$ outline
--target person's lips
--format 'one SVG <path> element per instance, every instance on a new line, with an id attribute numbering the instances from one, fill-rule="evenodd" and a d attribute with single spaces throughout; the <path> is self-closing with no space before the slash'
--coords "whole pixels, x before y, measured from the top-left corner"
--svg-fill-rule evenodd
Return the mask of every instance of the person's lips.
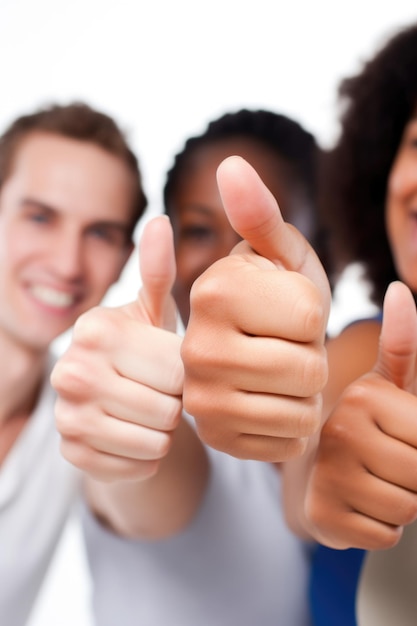
<path id="1" fill-rule="evenodd" d="M 32 285 L 30 290 L 32 295 L 40 302 L 48 306 L 51 306 L 55 308 L 64 309 L 71 308 L 75 304 L 76 300 L 75 295 L 42 285 Z"/>

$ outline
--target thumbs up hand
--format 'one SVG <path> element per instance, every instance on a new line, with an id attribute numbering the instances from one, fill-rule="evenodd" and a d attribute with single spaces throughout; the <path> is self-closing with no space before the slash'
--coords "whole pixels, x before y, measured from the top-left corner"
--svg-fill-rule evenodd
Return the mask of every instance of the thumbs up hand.
<path id="1" fill-rule="evenodd" d="M 57 363 L 52 373 L 51 382 L 58 394 L 55 411 L 57 428 L 62 438 L 61 450 L 64 456 L 76 466 L 100 481 L 137 480 L 148 478 L 157 471 L 159 462 L 169 451 L 174 430 L 179 422 L 182 405 L 183 366 L 180 357 L 180 339 L 175 333 L 176 311 L 170 292 L 175 276 L 175 260 L 171 227 L 167 218 L 157 217 L 145 226 L 140 248 L 140 260 L 143 285 L 136 300 L 118 308 L 97 307 L 82 315 L 76 322 L 70 347 Z"/>
<path id="2" fill-rule="evenodd" d="M 390 285 L 387 291 L 384 307 L 383 323 L 380 338 L 380 344 L 377 362 L 375 366 L 374 371 L 403 390 L 413 392 L 415 385 L 417 345 L 417 326 L 416 309 L 413 296 L 410 291 L 403 283 L 397 282 Z"/>
<path id="3" fill-rule="evenodd" d="M 319 429 L 321 421 L 321 392 L 327 377 L 327 364 L 324 346 L 324 340 L 330 304 L 330 291 L 324 271 L 312 248 L 295 228 L 284 222 L 275 199 L 249 164 L 239 157 L 229 157 L 218 168 L 218 184 L 226 213 L 233 228 L 243 239 L 227 258 L 219 260 L 195 281 L 191 294 L 191 313 L 182 348 L 185 375 L 183 400 L 185 409 L 195 417 L 200 438 L 211 446 L 238 457 L 278 462 L 303 454 L 308 437 Z"/>
<path id="4" fill-rule="evenodd" d="M 348 386 L 323 428 L 317 455 L 309 481 L 305 509 L 306 517 L 312 525 L 312 534 L 321 542 L 336 548 L 355 547 L 369 549 L 388 548 L 396 544 L 402 533 L 402 527 L 417 519 L 417 399 L 415 395 L 417 344 L 417 320 L 415 303 L 412 294 L 404 284 L 397 282 L 390 285 L 385 296 L 383 321 L 377 361 L 373 370 Z"/>

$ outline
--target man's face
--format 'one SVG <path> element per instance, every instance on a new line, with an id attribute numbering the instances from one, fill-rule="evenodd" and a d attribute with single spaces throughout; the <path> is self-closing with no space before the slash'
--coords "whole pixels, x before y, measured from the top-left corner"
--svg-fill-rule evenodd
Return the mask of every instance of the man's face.
<path id="1" fill-rule="evenodd" d="M 44 350 L 52 340 L 69 328 L 80 314 L 100 302 L 110 285 L 116 281 L 132 249 L 127 234 L 132 214 L 133 178 L 127 166 L 119 159 L 92 143 L 77 141 L 58 135 L 38 132 L 27 136 L 17 149 L 10 174 L 0 191 L 0 335 L 30 348 Z"/>

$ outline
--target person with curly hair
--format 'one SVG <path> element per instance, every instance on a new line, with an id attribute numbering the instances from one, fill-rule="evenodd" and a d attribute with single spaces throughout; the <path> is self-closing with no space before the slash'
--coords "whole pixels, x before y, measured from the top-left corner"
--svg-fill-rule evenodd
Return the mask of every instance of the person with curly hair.
<path id="1" fill-rule="evenodd" d="M 325 229 L 318 209 L 317 169 L 321 152 L 313 135 L 293 119 L 273 111 L 243 109 L 227 113 L 209 123 L 202 134 L 189 138 L 182 149 L 175 157 L 173 165 L 167 174 L 163 195 L 165 212 L 170 217 L 174 230 L 177 270 L 174 292 L 184 326 L 189 320 L 189 296 L 192 284 L 199 275 L 218 259 L 227 255 L 240 238 L 230 225 L 225 213 L 215 181 L 217 168 L 223 159 L 232 154 L 238 154 L 246 159 L 254 166 L 278 202 L 284 219 L 298 228 L 317 252 L 328 274 L 332 276 Z M 211 195 L 203 202 L 202 189 L 209 189 L 210 184 Z"/>
<path id="2" fill-rule="evenodd" d="M 185 372 L 183 403 L 196 419 L 201 439 L 234 456 L 272 460 L 285 450 L 292 459 L 283 465 L 287 521 L 296 532 L 312 537 L 329 548 L 318 547 L 314 554 L 311 585 L 312 615 L 316 626 L 356 624 L 355 606 L 358 580 L 366 550 L 398 546 L 401 553 L 416 563 L 415 552 L 399 541 L 404 527 L 417 517 L 417 440 L 415 383 L 416 379 L 417 331 L 415 304 L 417 289 L 417 25 L 412 25 L 393 35 L 356 76 L 341 82 L 342 130 L 336 146 L 324 159 L 321 174 L 323 213 L 334 226 L 334 252 L 347 262 L 360 261 L 372 286 L 373 301 L 381 308 L 381 315 L 349 325 L 340 335 L 326 342 L 322 330 L 329 304 L 329 294 L 311 250 L 281 223 L 279 212 L 253 172 L 237 162 L 224 162 L 218 175 L 223 183 L 223 197 L 230 221 L 252 249 L 239 264 L 230 256 L 210 268 L 193 286 L 190 319 L 182 349 Z M 367 599 L 368 612 L 363 624 L 416 624 L 415 597 L 404 602 L 398 576 L 394 590 L 372 578 L 374 595 L 364 588 L 359 597 Z M 385 564 L 383 552 L 366 556 L 365 574 L 374 561 L 381 578 L 395 569 Z M 323 360 L 328 366 L 328 380 L 322 394 L 320 388 Z M 276 267 L 281 271 L 262 273 L 259 256 L 267 263 L 263 269 Z M 402 620 L 403 608 L 412 606 L 412 618 Z M 253 338 L 262 339 L 263 361 Z M 223 410 L 210 411 L 214 397 Z M 194 349 L 197 341 L 204 342 L 206 352 Z M 264 219 L 254 223 L 253 207 Z M 274 362 L 266 363 L 266 348 L 274 358 Z M 288 432 L 283 431 L 283 418 L 288 419 Z M 315 423 L 316 435 L 306 428 Z M 300 439 L 292 437 L 297 425 Z M 256 405 L 250 402 L 256 391 Z M 240 208 L 234 204 L 238 195 Z"/>
<path id="3" fill-rule="evenodd" d="M 149 626 L 170 623 L 185 626 L 221 624 L 241 626 L 285 624 L 289 626 L 310 626 L 307 590 L 311 545 L 296 537 L 286 526 L 281 499 L 281 467 L 275 464 L 233 458 L 207 446 L 200 455 L 192 454 L 192 442 L 181 443 L 180 433 L 194 423 L 190 415 L 185 415 L 170 433 L 171 446 L 145 487 L 141 508 L 143 523 L 129 539 L 120 537 L 85 509 L 84 524 L 89 563 L 94 577 L 93 604 L 97 626 L 145 624 Z M 316 205 L 316 169 L 319 150 L 313 135 L 292 119 L 270 111 L 244 109 L 223 115 L 210 123 L 200 135 L 190 138 L 176 157 L 167 175 L 163 194 L 166 213 L 172 222 L 175 262 L 177 268 L 173 291 L 183 326 L 188 327 L 192 285 L 204 271 L 243 243 L 227 219 L 216 179 L 216 170 L 225 157 L 241 154 L 256 167 L 278 201 L 287 220 L 296 224 L 315 246 L 321 243 L 324 257 L 324 241 Z M 121 417 L 133 415 L 142 396 L 161 412 L 164 406 L 164 395 L 155 393 L 164 362 L 172 352 L 179 355 L 179 337 L 166 331 L 169 281 L 159 285 L 160 306 L 153 307 L 150 321 L 166 330 L 144 325 L 128 323 L 126 316 L 133 317 L 134 303 L 115 310 L 94 311 L 85 319 L 89 325 L 82 333 L 82 320 L 68 352 L 57 365 L 61 372 L 59 392 L 72 407 L 72 430 L 63 433 L 65 443 L 75 431 L 81 433 L 79 444 L 83 443 L 83 424 L 92 412 L 99 417 L 107 405 Z M 173 495 L 182 483 L 189 491 L 188 483 L 177 470 L 183 466 L 189 475 L 192 464 L 192 476 L 200 476 L 201 499 L 197 507 L 179 507 Z M 71 389 L 71 379 L 64 373 L 86 368 L 91 372 L 101 371 L 82 400 Z M 87 342 L 96 319 L 107 324 L 100 343 Z M 166 350 L 158 354 L 155 347 L 157 331 L 165 332 Z M 166 465 L 172 458 L 178 469 L 170 471 L 166 490 L 162 485 Z M 164 239 L 161 234 L 154 242 L 154 253 L 164 248 Z M 126 395 L 126 390 L 133 380 L 145 384 Z M 141 265 L 144 282 L 148 283 L 149 262 Z M 58 406 L 58 428 L 61 412 Z M 161 255 L 160 272 L 164 264 Z"/>
<path id="4" fill-rule="evenodd" d="M 412 477 L 415 473 L 417 458 L 412 449 L 417 441 L 410 418 L 417 405 L 413 392 L 415 365 L 415 309 L 404 294 L 397 293 L 399 310 L 392 310 L 393 302 L 384 314 L 387 324 L 397 324 L 396 333 L 381 333 L 381 351 L 378 358 L 378 332 L 372 331 L 375 336 L 372 354 L 378 365 L 367 375 L 348 387 L 323 429 L 317 457 L 312 471 L 307 498 L 307 513 L 317 539 L 343 551 L 319 546 L 314 558 L 311 590 L 316 624 L 345 623 L 336 615 L 347 589 L 352 594 L 350 623 L 355 623 L 354 607 L 358 600 L 357 619 L 359 624 L 380 626 L 396 623 L 407 626 L 415 623 L 417 612 L 416 595 L 407 593 L 413 576 L 410 560 L 414 559 L 413 529 L 402 530 L 417 514 L 416 484 Z M 341 134 L 336 146 L 326 155 L 323 167 L 322 195 L 324 214 L 329 217 L 335 251 L 348 262 L 360 262 L 371 288 L 371 298 L 382 312 L 375 322 L 359 322 L 344 332 L 353 335 L 370 324 L 381 324 L 384 295 L 392 282 L 401 280 L 417 298 L 417 251 L 416 228 L 417 204 L 417 25 L 411 25 L 393 36 L 364 67 L 359 74 L 343 81 L 339 91 L 342 108 Z M 355 602 L 356 580 L 353 571 L 360 573 L 365 553 L 361 548 L 386 549 L 367 555 L 361 577 L 363 585 Z M 395 355 L 403 364 L 391 365 Z M 404 531 L 406 541 L 399 541 Z M 398 542 L 397 548 L 385 550 Z"/>

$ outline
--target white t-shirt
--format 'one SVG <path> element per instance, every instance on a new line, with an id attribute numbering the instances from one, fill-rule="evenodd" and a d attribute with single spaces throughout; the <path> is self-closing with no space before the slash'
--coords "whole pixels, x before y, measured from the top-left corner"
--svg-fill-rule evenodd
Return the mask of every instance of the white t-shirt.
<path id="1" fill-rule="evenodd" d="M 59 437 L 54 424 L 54 407 L 55 395 L 49 383 L 49 369 L 38 404 L 30 419 L 0 468 L 0 625 L 5 626 L 21 626 L 25 624 L 44 577 L 78 489 L 79 474 L 60 454 Z"/>
<path id="2" fill-rule="evenodd" d="M 84 525 L 88 556 L 94 580 L 93 605 L 97 626 L 265 626 L 306 626 L 310 624 L 307 588 L 310 555 L 308 547 L 287 529 L 282 513 L 280 474 L 272 465 L 254 461 L 242 461 L 210 449 L 211 477 L 203 503 L 195 518 L 186 530 L 172 538 L 155 541 L 139 541 L 125 540 L 110 533 L 93 518 L 88 510 L 84 509 Z"/>

